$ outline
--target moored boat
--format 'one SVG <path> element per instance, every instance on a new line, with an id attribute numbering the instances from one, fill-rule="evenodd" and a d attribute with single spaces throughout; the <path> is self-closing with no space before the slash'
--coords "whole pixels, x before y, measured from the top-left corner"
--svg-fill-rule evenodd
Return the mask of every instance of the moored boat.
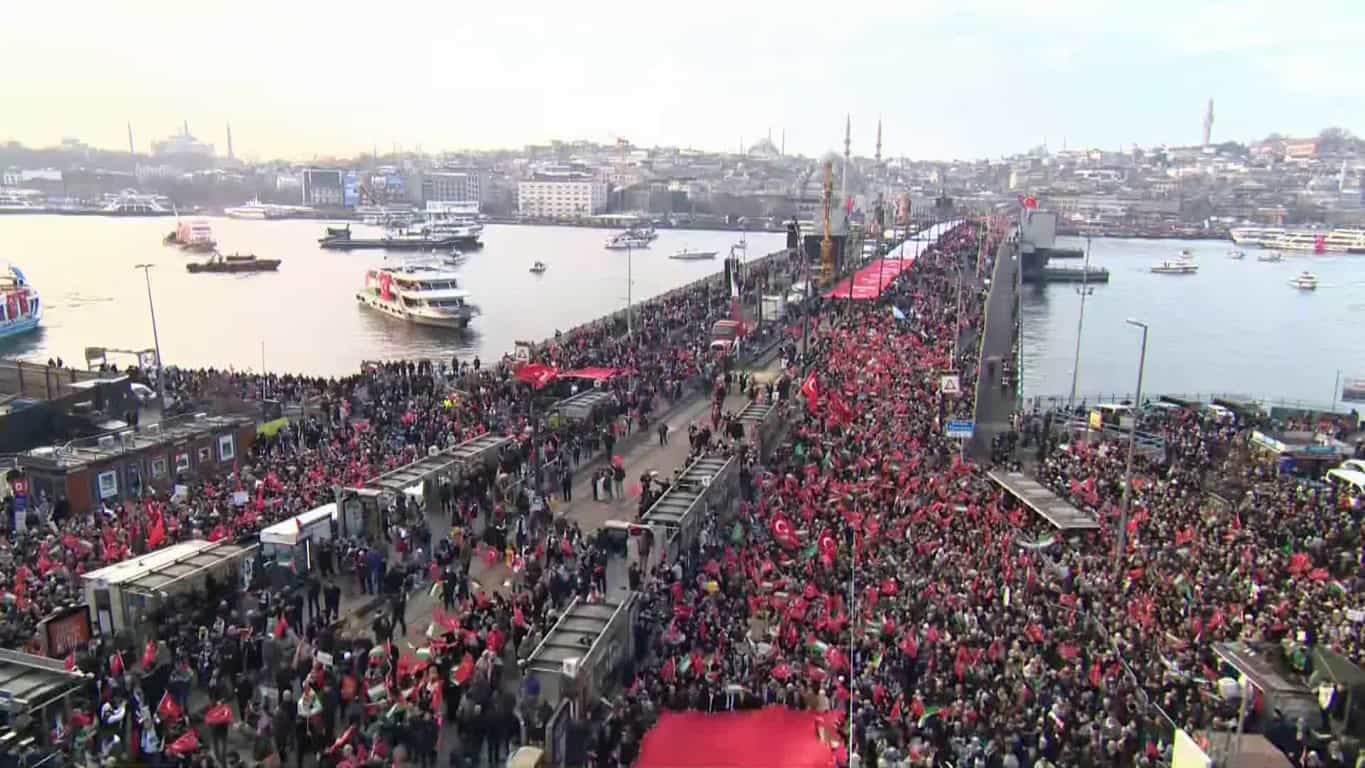
<path id="1" fill-rule="evenodd" d="M 0 268 L 0 338 L 10 337 L 34 330 L 38 327 L 41 319 L 41 306 L 39 294 L 28 282 L 23 272 L 16 266 L 8 265 Z"/>
<path id="2" fill-rule="evenodd" d="M 1244 259 L 1245 252 L 1239 249 L 1235 249 L 1229 251 L 1227 255 L 1229 259 L 1238 260 Z"/>
<path id="3" fill-rule="evenodd" d="M 1276 263 L 1283 261 L 1283 255 L 1278 251 L 1272 251 L 1267 253 L 1258 254 L 1257 260 L 1261 262 Z"/>
<path id="4" fill-rule="evenodd" d="M 391 233 L 379 238 L 357 238 L 353 236 L 349 227 L 339 228 L 328 227 L 325 236 L 319 239 L 320 246 L 325 249 L 346 250 L 371 249 L 431 251 L 429 250 L 449 250 L 459 248 L 481 248 L 482 244 L 475 235 L 434 236 L 428 233 L 398 232 Z"/>
<path id="5" fill-rule="evenodd" d="M 259 259 L 253 254 L 232 254 L 226 255 L 214 252 L 207 261 L 187 264 L 187 270 L 191 273 L 242 273 L 266 271 L 275 271 L 281 262 L 277 259 Z"/>

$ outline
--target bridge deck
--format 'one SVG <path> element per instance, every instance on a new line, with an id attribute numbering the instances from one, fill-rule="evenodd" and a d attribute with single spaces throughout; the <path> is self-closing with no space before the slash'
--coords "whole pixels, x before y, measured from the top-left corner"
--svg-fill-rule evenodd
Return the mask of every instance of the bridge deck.
<path id="1" fill-rule="evenodd" d="M 1070 531 L 1099 529 L 1099 524 L 1096 518 L 1067 502 L 1043 486 L 1034 479 L 1022 473 L 996 471 L 987 472 L 989 477 L 1056 528 L 1065 532 Z"/>

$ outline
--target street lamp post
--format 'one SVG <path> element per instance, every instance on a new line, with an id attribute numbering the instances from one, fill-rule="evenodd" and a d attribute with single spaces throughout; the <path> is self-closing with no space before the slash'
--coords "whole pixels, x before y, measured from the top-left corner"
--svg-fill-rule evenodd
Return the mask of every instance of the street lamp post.
<path id="1" fill-rule="evenodd" d="M 1086 241 L 1086 247 L 1080 291 L 1081 299 L 1077 327 L 1077 334 L 1073 365 L 1073 373 L 1070 394 L 1068 400 L 1068 419 L 1072 417 L 1077 393 L 1083 324 L 1086 298 L 1089 292 L 1088 281 L 1091 237 L 1087 234 Z"/>
<path id="2" fill-rule="evenodd" d="M 1126 529 L 1131 510 L 1132 496 L 1132 472 L 1136 431 L 1139 410 L 1141 406 L 1142 388 L 1149 328 L 1147 324 L 1131 318 L 1125 322 L 1142 329 L 1142 338 L 1135 398 L 1130 420 L 1121 514 L 1117 536 L 1117 544 L 1115 554 L 1115 571 L 1117 577 L 1121 572 L 1126 540 Z"/>
<path id="3" fill-rule="evenodd" d="M 632 267 L 632 250 L 631 245 L 627 241 L 627 295 L 626 299 L 627 303 L 626 308 L 627 332 L 628 337 L 633 340 L 632 307 L 632 286 L 633 282 Z"/>
<path id="4" fill-rule="evenodd" d="M 135 269 L 141 269 L 144 273 L 148 298 L 149 311 L 153 332 L 156 363 L 158 400 L 163 416 L 166 405 L 165 398 L 164 373 L 152 292 L 150 284 L 150 269 L 156 265 L 148 263 L 142 263 L 134 266 Z"/>

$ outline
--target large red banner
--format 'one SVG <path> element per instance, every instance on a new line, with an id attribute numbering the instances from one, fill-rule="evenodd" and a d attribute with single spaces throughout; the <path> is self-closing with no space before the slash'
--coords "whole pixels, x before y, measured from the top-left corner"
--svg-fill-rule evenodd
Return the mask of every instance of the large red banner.
<path id="1" fill-rule="evenodd" d="M 817 733 L 822 718 L 818 713 L 771 707 L 760 710 L 714 714 L 669 712 L 662 715 L 657 725 L 646 734 L 636 766 L 640 768 L 834 768 L 834 754 Z"/>
<path id="2" fill-rule="evenodd" d="M 851 279 L 853 289 L 850 293 L 850 279 L 843 280 L 826 294 L 824 298 L 839 299 L 851 299 L 857 301 L 865 301 L 877 299 L 888 285 L 899 275 L 913 266 L 913 259 L 879 259 L 859 270 Z"/>

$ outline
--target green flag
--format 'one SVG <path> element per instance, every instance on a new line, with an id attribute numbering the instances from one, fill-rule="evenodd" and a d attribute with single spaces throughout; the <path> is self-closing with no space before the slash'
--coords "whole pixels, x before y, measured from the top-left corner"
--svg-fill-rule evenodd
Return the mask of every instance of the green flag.
<path id="1" fill-rule="evenodd" d="M 743 526 L 740 522 L 736 521 L 732 528 L 730 535 L 731 543 L 737 546 L 743 544 L 745 538 Z"/>
<path id="2" fill-rule="evenodd" d="M 808 561 L 817 555 L 817 546 L 813 543 L 803 550 L 801 554 L 802 561 Z"/>
<path id="3" fill-rule="evenodd" d="M 941 706 L 931 706 L 926 709 L 924 714 L 918 719 L 918 726 L 921 728 L 925 727 L 929 720 L 939 715 L 944 708 Z"/>

